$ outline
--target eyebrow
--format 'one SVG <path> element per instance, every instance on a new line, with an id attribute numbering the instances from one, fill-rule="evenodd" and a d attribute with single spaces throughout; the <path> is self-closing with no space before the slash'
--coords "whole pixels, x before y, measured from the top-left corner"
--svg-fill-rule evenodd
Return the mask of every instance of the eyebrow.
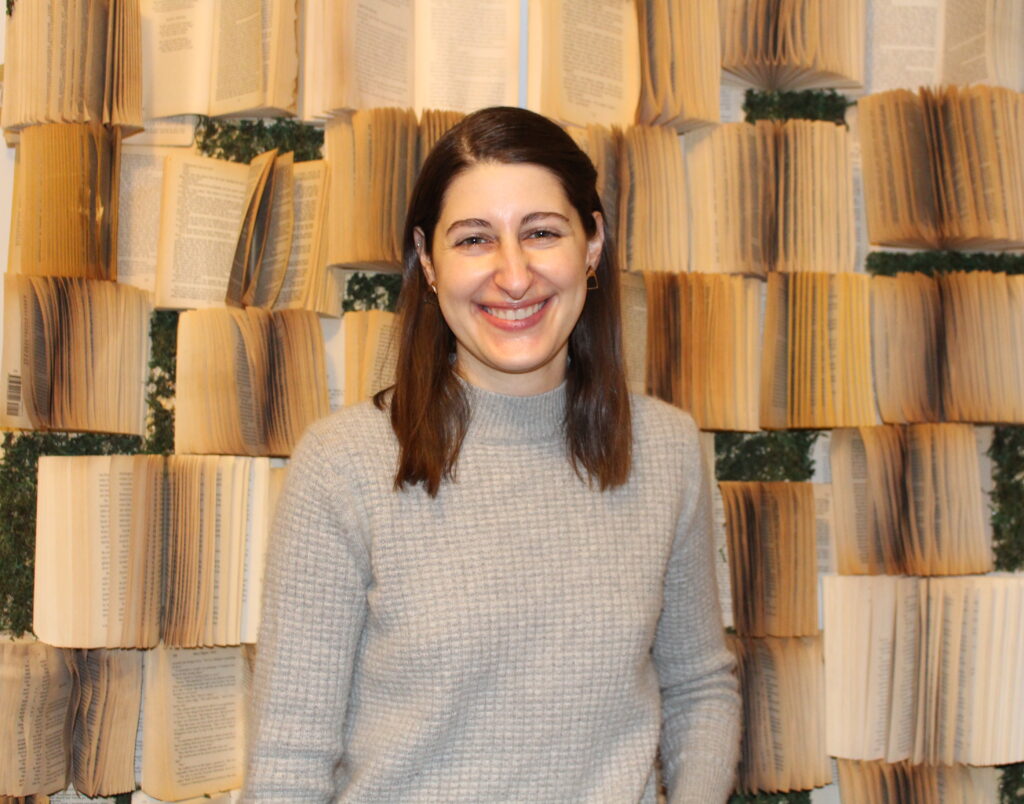
<path id="1" fill-rule="evenodd" d="M 521 222 L 522 226 L 533 222 L 539 219 L 550 217 L 555 217 L 567 223 L 570 223 L 569 218 L 560 213 L 552 211 L 536 211 L 525 216 Z M 474 218 L 455 220 L 446 231 L 446 235 L 454 229 L 461 226 L 490 228 L 490 222 L 484 219 Z"/>

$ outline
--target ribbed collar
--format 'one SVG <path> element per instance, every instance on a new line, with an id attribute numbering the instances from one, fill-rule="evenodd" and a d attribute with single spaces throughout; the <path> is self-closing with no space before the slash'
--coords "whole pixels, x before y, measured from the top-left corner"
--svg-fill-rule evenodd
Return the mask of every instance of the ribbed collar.
<path id="1" fill-rule="evenodd" d="M 472 385 L 459 377 L 472 413 L 466 439 L 495 444 L 532 443 L 545 442 L 564 438 L 563 426 L 566 396 L 566 386 L 564 382 L 551 391 L 531 396 L 511 396 L 488 391 Z"/>

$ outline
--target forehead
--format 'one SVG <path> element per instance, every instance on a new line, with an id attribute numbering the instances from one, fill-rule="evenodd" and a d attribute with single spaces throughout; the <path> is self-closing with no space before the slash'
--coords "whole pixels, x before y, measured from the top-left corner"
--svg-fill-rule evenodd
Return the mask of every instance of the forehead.
<path id="1" fill-rule="evenodd" d="M 572 207 L 558 178 L 546 168 L 531 163 L 513 164 L 486 162 L 476 164 L 456 176 L 449 185 L 443 198 L 439 222 L 470 218 L 488 219 L 527 214 L 537 211 L 549 211 L 558 212 L 568 217 Z"/>

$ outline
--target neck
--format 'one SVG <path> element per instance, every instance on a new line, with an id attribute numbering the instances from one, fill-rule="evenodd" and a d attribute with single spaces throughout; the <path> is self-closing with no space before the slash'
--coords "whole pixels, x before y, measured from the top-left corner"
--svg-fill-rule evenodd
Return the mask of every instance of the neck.
<path id="1" fill-rule="evenodd" d="M 565 391 L 564 382 L 553 389 L 539 394 L 525 396 L 500 393 L 479 387 L 460 377 L 460 381 L 472 412 L 467 437 L 491 443 L 533 443 L 564 439 Z"/>

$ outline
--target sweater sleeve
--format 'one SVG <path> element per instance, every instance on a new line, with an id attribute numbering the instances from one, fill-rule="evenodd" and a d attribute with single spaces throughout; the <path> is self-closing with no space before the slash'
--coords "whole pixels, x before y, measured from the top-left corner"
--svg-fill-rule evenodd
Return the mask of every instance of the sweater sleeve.
<path id="1" fill-rule="evenodd" d="M 740 719 L 740 700 L 732 655 L 725 646 L 714 568 L 708 474 L 703 470 L 697 430 L 692 420 L 687 417 L 684 477 L 694 491 L 682 510 L 666 575 L 663 609 L 658 626 L 653 653 L 662 691 L 663 723 L 661 753 L 670 802 L 725 802 L 733 790 L 739 753 Z"/>
<path id="2" fill-rule="evenodd" d="M 343 483 L 315 427 L 296 447 L 278 505 L 267 553 L 263 606 L 250 709 L 247 768 L 242 799 L 247 802 L 309 802 L 333 800 L 353 664 L 366 613 L 366 591 L 370 576 L 368 551 L 358 525 L 357 495 Z"/>

